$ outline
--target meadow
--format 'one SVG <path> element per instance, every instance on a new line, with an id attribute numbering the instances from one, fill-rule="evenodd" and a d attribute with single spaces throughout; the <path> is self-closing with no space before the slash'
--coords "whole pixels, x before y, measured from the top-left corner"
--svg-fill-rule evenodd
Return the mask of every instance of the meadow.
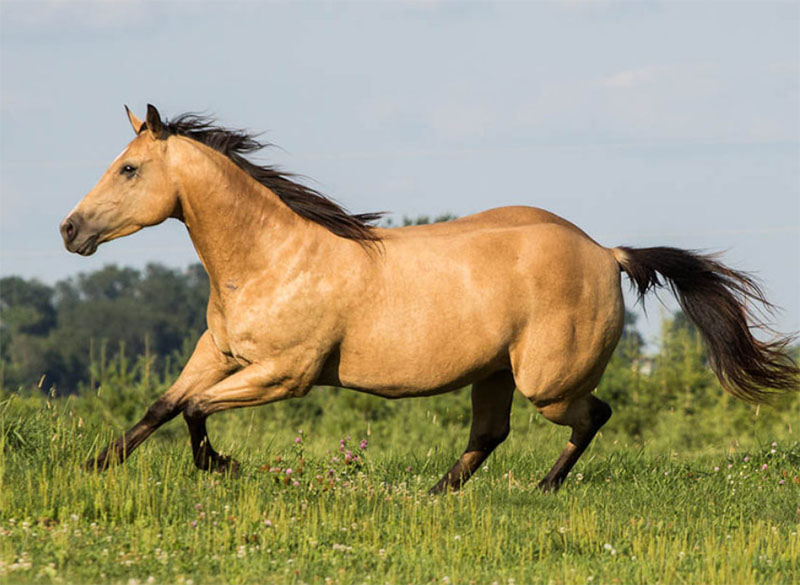
<path id="1" fill-rule="evenodd" d="M 613 382 L 629 371 L 609 372 L 609 386 L 598 390 L 617 410 L 557 494 L 541 494 L 535 486 L 559 454 L 570 431 L 545 422 L 523 398 L 515 398 L 511 435 L 461 492 L 435 497 L 426 493 L 466 446 L 470 414 L 469 389 L 438 397 L 390 401 L 338 389 L 318 388 L 304 399 L 216 415 L 209 420 L 209 433 L 217 448 L 243 462 L 238 478 L 199 472 L 193 467 L 185 424 L 179 419 L 167 424 L 126 463 L 100 475 L 82 470 L 83 462 L 139 416 L 168 383 L 171 372 L 154 373 L 146 360 L 116 357 L 96 372 L 99 382 L 75 396 L 55 397 L 36 389 L 5 391 L 0 396 L 0 582 L 9 583 L 406 583 L 800 583 L 800 443 L 798 436 L 800 401 L 788 399 L 771 408 L 739 404 L 712 385 L 702 395 L 670 387 L 683 373 L 638 375 L 633 400 L 615 395 Z"/>

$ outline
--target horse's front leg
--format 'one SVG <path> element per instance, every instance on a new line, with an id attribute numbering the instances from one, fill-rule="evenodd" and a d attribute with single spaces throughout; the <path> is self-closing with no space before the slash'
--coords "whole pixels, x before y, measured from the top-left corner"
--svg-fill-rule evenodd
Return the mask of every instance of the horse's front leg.
<path id="1" fill-rule="evenodd" d="M 184 419 L 188 426 L 193 454 L 193 459 L 197 468 L 201 470 L 222 473 L 229 472 L 234 475 L 238 473 L 239 467 L 239 462 L 228 456 L 220 455 L 212 446 L 206 430 L 206 416 L 199 415 L 194 411 L 184 411 Z"/>
<path id="2" fill-rule="evenodd" d="M 212 386 L 229 375 L 238 365 L 220 352 L 212 340 L 210 333 L 206 331 L 201 337 L 192 355 L 175 383 L 154 403 L 148 408 L 144 417 L 122 436 L 104 450 L 95 458 L 91 458 L 86 464 L 87 468 L 93 470 L 104 470 L 114 463 L 126 460 L 134 450 L 158 428 L 176 416 L 185 406 L 189 397 L 193 394 Z"/>
<path id="3" fill-rule="evenodd" d="M 238 472 L 239 463 L 228 457 L 219 455 L 212 447 L 206 431 L 206 419 L 213 413 L 235 408 L 260 405 L 306 394 L 310 388 L 310 383 L 300 383 L 291 376 L 276 376 L 272 368 L 259 364 L 253 364 L 198 393 L 194 393 L 187 399 L 183 414 L 190 431 L 195 463 L 199 469 L 221 472 Z"/>

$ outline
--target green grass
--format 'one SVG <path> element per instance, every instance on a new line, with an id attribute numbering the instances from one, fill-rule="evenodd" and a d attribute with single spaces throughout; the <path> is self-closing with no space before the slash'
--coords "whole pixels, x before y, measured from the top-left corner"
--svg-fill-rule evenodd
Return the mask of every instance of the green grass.
<path id="1" fill-rule="evenodd" d="M 130 421 L 111 420 L 94 395 L 59 400 L 6 393 L 0 401 L 0 582 L 7 583 L 503 583 L 800 583 L 800 444 L 791 423 L 799 421 L 797 400 L 778 410 L 754 409 L 723 400 L 714 408 L 662 414 L 639 440 L 630 439 L 610 420 L 557 495 L 539 493 L 535 486 L 562 449 L 569 431 L 546 423 L 521 399 L 514 406 L 511 435 L 461 493 L 432 497 L 426 493 L 461 452 L 468 434 L 469 398 L 465 392 L 435 398 L 392 402 L 347 392 L 317 390 L 304 400 L 229 413 L 210 418 L 209 433 L 219 450 L 234 454 L 244 465 L 240 478 L 198 473 L 191 462 L 187 433 L 179 419 L 160 431 L 125 464 L 98 475 L 82 471 L 79 465 Z M 339 440 L 349 435 L 347 446 L 360 460 L 346 464 Z M 150 396 L 133 396 L 142 413 Z M 358 447 L 363 437 L 369 440 L 365 451 Z M 302 427 L 302 443 L 294 443 Z"/>

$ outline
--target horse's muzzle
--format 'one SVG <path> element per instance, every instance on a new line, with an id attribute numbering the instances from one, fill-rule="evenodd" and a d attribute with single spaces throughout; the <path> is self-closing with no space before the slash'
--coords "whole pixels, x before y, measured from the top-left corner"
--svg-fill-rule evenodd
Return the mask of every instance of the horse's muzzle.
<path id="1" fill-rule="evenodd" d="M 85 223 L 82 217 L 79 213 L 73 213 L 64 220 L 60 226 L 60 230 L 66 249 L 71 252 L 86 256 L 93 254 L 97 248 L 97 234 L 87 234 Z"/>

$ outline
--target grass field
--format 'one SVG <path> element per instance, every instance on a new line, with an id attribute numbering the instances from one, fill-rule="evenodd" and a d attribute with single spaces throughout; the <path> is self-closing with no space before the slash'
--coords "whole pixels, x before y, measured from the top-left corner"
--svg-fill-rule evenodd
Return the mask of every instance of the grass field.
<path id="1" fill-rule="evenodd" d="M 81 471 L 82 462 L 146 407 L 150 396 L 132 396 L 123 421 L 108 405 L 120 396 L 91 396 L 47 400 L 37 395 L 3 394 L 0 405 L 0 580 L 4 583 L 504 583 L 800 583 L 800 442 L 791 422 L 800 423 L 797 400 L 776 409 L 756 409 L 721 398 L 718 406 L 695 412 L 667 412 L 635 441 L 616 427 L 613 417 L 557 494 L 539 494 L 535 484 L 555 460 L 569 433 L 544 421 L 521 398 L 515 403 L 510 437 L 461 493 L 432 497 L 426 492 L 461 452 L 468 434 L 469 398 L 465 391 L 435 398 L 390 402 L 349 392 L 319 389 L 303 400 L 218 415 L 210 420 L 209 432 L 220 451 L 231 453 L 244 464 L 238 479 L 198 472 L 191 463 L 188 435 L 180 419 L 164 427 L 125 464 L 100 475 Z"/>

